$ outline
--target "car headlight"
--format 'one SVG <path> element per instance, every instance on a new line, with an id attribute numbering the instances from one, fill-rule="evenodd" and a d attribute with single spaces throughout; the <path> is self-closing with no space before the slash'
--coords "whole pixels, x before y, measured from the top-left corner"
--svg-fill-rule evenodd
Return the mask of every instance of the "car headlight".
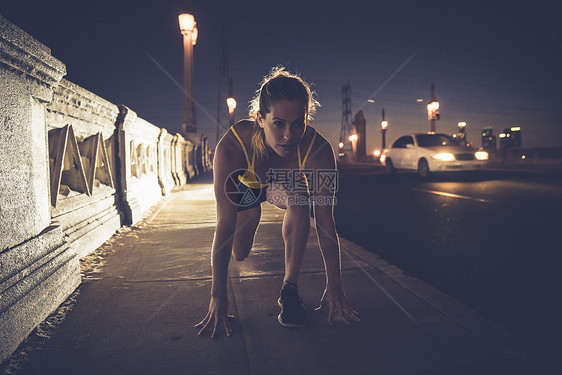
<path id="1" fill-rule="evenodd" d="M 489 157 L 488 152 L 484 151 L 479 151 L 475 153 L 475 156 L 477 160 L 488 160 Z"/>
<path id="2" fill-rule="evenodd" d="M 445 161 L 451 161 L 455 160 L 455 156 L 453 154 L 449 153 L 439 153 L 432 156 L 432 159 L 436 160 Z"/>

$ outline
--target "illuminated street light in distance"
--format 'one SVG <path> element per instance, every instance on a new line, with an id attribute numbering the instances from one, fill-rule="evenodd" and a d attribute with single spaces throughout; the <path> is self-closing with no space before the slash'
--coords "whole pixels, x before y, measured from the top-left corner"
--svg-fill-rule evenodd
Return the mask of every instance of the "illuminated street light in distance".
<path id="1" fill-rule="evenodd" d="M 192 45 L 196 45 L 196 43 L 198 35 L 198 31 L 197 27 L 194 27 L 192 31 Z"/>
<path id="2" fill-rule="evenodd" d="M 368 99 L 369 104 L 370 103 L 374 103 L 375 102 L 374 99 Z"/>
<path id="3" fill-rule="evenodd" d="M 226 99 L 226 102 L 228 107 L 229 113 L 233 113 L 233 112 L 235 109 L 237 104 L 235 99 L 231 97 L 230 97 Z"/>
<path id="4" fill-rule="evenodd" d="M 349 137 L 349 141 L 354 142 L 355 140 L 356 142 L 358 138 L 357 134 L 353 134 Z"/>
<path id="5" fill-rule="evenodd" d="M 343 142 L 340 142 L 338 146 L 339 146 L 340 149 L 343 148 L 344 144 Z"/>
<path id="6" fill-rule="evenodd" d="M 382 130 L 387 129 L 388 125 L 388 123 L 386 120 L 381 122 L 381 128 L 384 129 Z"/>
<path id="7" fill-rule="evenodd" d="M 381 153 L 381 151 L 377 149 L 378 150 L 374 150 L 373 154 L 375 157 L 379 157 Z"/>
<path id="8" fill-rule="evenodd" d="M 196 22 L 195 24 L 194 16 L 190 14 L 185 13 L 178 16 L 179 20 L 180 29 L 182 34 L 185 35 L 189 32 L 193 32 L 195 27 Z"/>
<path id="9" fill-rule="evenodd" d="M 419 103 L 425 101 L 421 98 L 417 99 L 417 102 Z"/>
<path id="10" fill-rule="evenodd" d="M 466 122 L 458 122 L 458 127 L 461 128 L 466 126 Z"/>
<path id="11" fill-rule="evenodd" d="M 511 131 L 519 131 L 522 129 L 519 127 L 513 127 L 512 126 Z"/>

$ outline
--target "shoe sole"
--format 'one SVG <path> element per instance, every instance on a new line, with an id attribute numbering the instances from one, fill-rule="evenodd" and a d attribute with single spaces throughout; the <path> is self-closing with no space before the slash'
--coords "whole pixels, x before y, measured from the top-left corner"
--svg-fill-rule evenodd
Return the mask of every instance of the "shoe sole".
<path id="1" fill-rule="evenodd" d="M 288 324 L 283 322 L 281 318 L 281 312 L 278 316 L 278 320 L 281 325 L 288 328 L 298 328 L 302 327 L 306 324 L 307 320 L 307 317 L 305 320 L 302 324 Z M 278 305 L 282 310 L 282 304 L 280 299 L 278 299 Z"/>

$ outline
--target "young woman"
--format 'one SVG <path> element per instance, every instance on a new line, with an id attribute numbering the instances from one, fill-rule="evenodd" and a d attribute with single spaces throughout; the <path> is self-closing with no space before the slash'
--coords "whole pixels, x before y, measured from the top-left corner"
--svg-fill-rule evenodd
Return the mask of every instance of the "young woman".
<path id="1" fill-rule="evenodd" d="M 228 316 L 227 271 L 231 254 L 238 261 L 242 261 L 249 255 L 261 214 L 261 203 L 266 200 L 285 211 L 282 234 L 285 245 L 285 275 L 278 302 L 281 309 L 278 319 L 283 326 L 296 327 L 304 325 L 307 319 L 306 310 L 298 293 L 298 277 L 310 229 L 311 201 L 320 247 L 324 260 L 326 275 L 326 286 L 318 310 L 327 303 L 329 310 L 329 322 L 342 321 L 348 324 L 359 319 L 343 292 L 340 268 L 340 249 L 333 216 L 333 200 L 335 191 L 336 164 L 333 151 L 328 141 L 308 124 L 318 104 L 313 98 L 309 85 L 299 77 L 288 72 L 282 67 L 274 68 L 264 79 L 251 104 L 250 113 L 251 120 L 243 120 L 232 126 L 216 146 L 214 161 L 214 187 L 217 204 L 217 226 L 212 248 L 212 288 L 208 313 L 198 325 L 200 336 L 212 328 L 212 338 L 216 337 L 222 324 L 228 337 L 232 334 Z"/>

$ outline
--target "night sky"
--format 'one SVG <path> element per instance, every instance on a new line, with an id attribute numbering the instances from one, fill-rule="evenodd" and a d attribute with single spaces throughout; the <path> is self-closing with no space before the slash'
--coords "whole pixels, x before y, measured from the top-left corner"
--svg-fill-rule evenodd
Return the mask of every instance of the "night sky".
<path id="1" fill-rule="evenodd" d="M 562 26 L 560 20 L 562 4 L 551 1 L 355 1 L 215 1 L 211 0 L 107 1 L 49 1 L 1 0 L 0 14 L 50 48 L 53 55 L 67 65 L 67 79 L 116 104 L 125 104 L 145 119 L 172 132 L 180 132 L 182 111 L 182 92 L 169 76 L 183 85 L 183 45 L 176 15 L 187 10 L 195 16 L 199 32 L 195 53 L 195 98 L 202 108 L 197 109 L 198 127 L 215 143 L 221 31 L 226 29 L 229 69 L 234 82 L 234 93 L 238 103 L 236 119 L 247 117 L 247 105 L 262 78 L 273 65 L 282 64 L 312 83 L 321 106 L 313 125 L 336 146 L 341 124 L 341 88 L 347 81 L 352 85 L 352 114 L 362 109 L 367 120 L 368 153 L 380 146 L 381 109 L 385 107 L 389 128 L 386 138 L 391 141 L 404 133 L 429 131 L 426 104 L 430 98 L 430 85 L 435 82 L 437 99 L 441 102 L 441 118 L 437 123 L 437 131 L 453 134 L 459 121 L 467 122 L 468 139 L 479 148 L 481 128 L 491 125 L 496 136 L 506 127 L 521 126 L 524 147 L 553 147 L 562 144 L 561 67 Z"/>

